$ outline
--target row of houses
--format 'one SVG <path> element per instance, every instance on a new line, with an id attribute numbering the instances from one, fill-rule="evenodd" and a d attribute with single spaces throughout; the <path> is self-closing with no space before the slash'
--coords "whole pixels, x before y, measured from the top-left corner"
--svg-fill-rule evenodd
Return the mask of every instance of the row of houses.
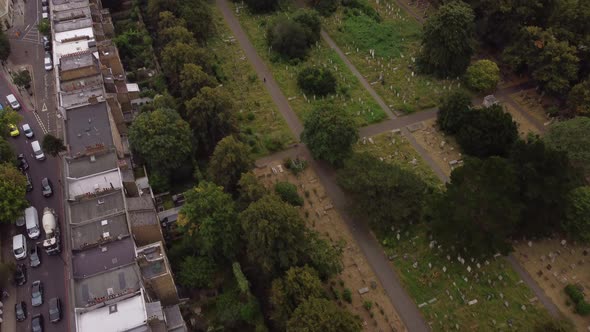
<path id="1" fill-rule="evenodd" d="M 153 196 L 145 178 L 135 180 L 127 137 L 127 127 L 132 118 L 132 102 L 140 98 L 138 85 L 128 83 L 117 49 L 110 39 L 114 37 L 114 28 L 109 11 L 103 8 L 100 0 L 50 0 L 50 19 L 52 27 L 52 54 L 55 66 L 58 112 L 64 123 L 64 141 L 68 149 L 63 158 L 63 182 L 67 199 L 65 209 L 67 226 L 63 236 L 66 243 L 65 250 L 71 250 L 71 262 L 67 262 L 71 282 L 69 295 L 73 313 L 70 324 L 79 332 L 104 331 L 187 331 L 179 309 L 179 297 L 164 247 L 161 226 L 154 205 Z"/>

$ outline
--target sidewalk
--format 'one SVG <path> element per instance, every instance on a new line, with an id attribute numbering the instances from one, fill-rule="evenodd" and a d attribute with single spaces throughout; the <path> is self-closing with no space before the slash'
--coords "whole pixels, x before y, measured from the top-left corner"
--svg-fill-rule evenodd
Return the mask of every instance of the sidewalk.
<path id="1" fill-rule="evenodd" d="M 2 300 L 3 306 L 1 309 L 2 313 L 1 318 L 2 316 L 3 321 L 0 325 L 0 332 L 16 332 L 17 330 L 15 314 L 14 309 L 17 295 L 15 286 L 11 279 L 10 285 L 5 290 L 10 294 L 9 297 Z M 10 255 L 12 254 L 4 247 L 0 249 L 2 253 L 0 258 L 3 263 L 7 263 L 14 262 L 14 259 Z M 6 242 L 9 236 L 2 240 Z"/>

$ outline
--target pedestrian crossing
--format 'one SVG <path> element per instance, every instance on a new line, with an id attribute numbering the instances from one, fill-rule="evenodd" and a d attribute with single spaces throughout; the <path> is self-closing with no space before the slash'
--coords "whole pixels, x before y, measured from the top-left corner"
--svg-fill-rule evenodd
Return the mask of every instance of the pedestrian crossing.
<path id="1" fill-rule="evenodd" d="M 35 43 L 40 43 L 40 34 L 36 25 L 32 25 L 34 26 L 27 26 L 23 35 L 22 36 L 21 40 L 24 41 Z"/>

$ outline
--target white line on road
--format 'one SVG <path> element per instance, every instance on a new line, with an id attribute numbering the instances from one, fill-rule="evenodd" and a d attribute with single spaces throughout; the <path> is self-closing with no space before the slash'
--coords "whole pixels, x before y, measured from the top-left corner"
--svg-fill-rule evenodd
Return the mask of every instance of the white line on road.
<path id="1" fill-rule="evenodd" d="M 36 111 L 32 111 L 33 114 L 37 120 L 39 125 L 44 133 L 45 134 L 49 133 L 48 132 L 43 122 Z"/>
<path id="2" fill-rule="evenodd" d="M 48 111 L 48 109 L 46 105 L 46 103 L 44 103 L 42 107 L 41 111 L 44 112 Z"/>

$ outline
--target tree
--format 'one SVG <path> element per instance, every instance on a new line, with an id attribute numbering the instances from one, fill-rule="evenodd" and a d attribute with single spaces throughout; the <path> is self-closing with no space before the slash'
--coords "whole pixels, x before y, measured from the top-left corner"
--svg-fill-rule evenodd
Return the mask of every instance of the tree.
<path id="1" fill-rule="evenodd" d="M 306 36 L 307 41 L 310 46 L 320 40 L 321 21 L 316 11 L 312 10 L 304 9 L 298 9 L 293 16 L 293 21 L 301 25 L 304 29 Z"/>
<path id="2" fill-rule="evenodd" d="M 316 270 L 322 280 L 326 280 L 341 273 L 343 269 L 342 256 L 344 247 L 344 243 L 340 242 L 333 246 L 327 239 L 321 237 L 320 234 L 314 231 L 308 230 L 306 240 L 305 259 L 305 263 Z"/>
<path id="3" fill-rule="evenodd" d="M 25 197 L 26 178 L 12 163 L 0 163 L 0 222 L 5 223 L 14 222 L 17 217 L 22 214 L 24 209 L 29 205 Z"/>
<path id="4" fill-rule="evenodd" d="M 0 31 L 0 60 L 5 62 L 8 58 L 10 54 L 11 50 L 10 43 L 8 37 L 4 31 Z M 0 29 L 0 30 L 4 30 L 2 29 Z"/>
<path id="5" fill-rule="evenodd" d="M 309 46 L 310 46 L 305 29 L 299 24 L 291 20 L 285 20 L 276 22 L 270 26 L 267 32 L 268 45 L 275 51 L 289 59 L 302 59 L 306 56 Z"/>
<path id="6" fill-rule="evenodd" d="M 0 132 L 0 137 L 8 138 L 9 132 L 7 129 L 10 124 L 16 124 L 22 121 L 22 117 L 15 111 L 9 106 L 6 106 L 0 113 L 0 128 L 4 128 Z"/>
<path id="7" fill-rule="evenodd" d="M 362 329 L 361 319 L 347 311 L 337 306 L 334 302 L 325 299 L 311 298 L 299 306 L 294 312 L 287 324 L 287 332 L 303 331 L 312 332 L 360 332 Z"/>
<path id="8" fill-rule="evenodd" d="M 214 61 L 210 52 L 193 44 L 189 44 L 178 42 L 174 42 L 165 46 L 161 53 L 161 63 L 163 71 L 166 76 L 173 84 L 177 84 L 182 70 L 184 69 L 184 65 L 192 63 L 200 66 L 206 73 L 211 73 Z"/>
<path id="9" fill-rule="evenodd" d="M 188 121 L 190 122 L 194 137 L 197 140 L 200 151 L 207 155 L 211 154 L 219 141 L 223 138 L 237 131 L 234 105 L 230 96 L 222 87 L 213 88 L 203 87 L 197 95 L 185 103 Z"/>
<path id="10" fill-rule="evenodd" d="M 576 330 L 574 325 L 572 321 L 566 318 L 561 318 L 559 319 L 550 317 L 547 321 L 542 322 L 535 325 L 534 332 L 573 332 Z"/>
<path id="11" fill-rule="evenodd" d="M 180 74 L 180 81 L 181 93 L 184 99 L 188 100 L 196 96 L 203 87 L 207 87 L 214 88 L 218 83 L 215 77 L 211 76 L 204 72 L 200 66 L 193 64 L 185 64 Z"/>
<path id="12" fill-rule="evenodd" d="M 466 84 L 472 89 L 478 92 L 491 92 L 495 90 L 500 78 L 500 71 L 496 63 L 490 60 L 479 60 L 468 67 L 465 76 Z"/>
<path id="13" fill-rule="evenodd" d="M 156 21 L 160 13 L 166 11 L 173 12 L 177 9 L 178 5 L 177 0 L 147 0 L 147 10 L 148 16 L 153 20 L 151 21 Z"/>
<path id="14" fill-rule="evenodd" d="M 304 122 L 304 129 L 301 135 L 301 140 L 308 146 L 311 151 L 312 155 L 315 159 L 325 160 L 334 165 L 339 165 L 352 151 L 352 146 L 358 139 L 358 132 L 353 117 L 343 108 L 339 108 L 335 107 L 331 104 L 326 104 L 314 109 L 306 118 Z"/>
<path id="15" fill-rule="evenodd" d="M 171 43 L 180 43 L 190 45 L 196 43 L 196 41 L 193 35 L 186 27 L 179 25 L 174 25 L 176 26 L 169 27 L 159 30 L 158 35 L 158 40 L 160 45 L 165 46 Z"/>
<path id="16" fill-rule="evenodd" d="M 14 151 L 11 146 L 6 139 L 0 137 L 0 163 L 13 163 L 15 160 L 15 156 L 16 158 Z"/>
<path id="17" fill-rule="evenodd" d="M 231 193 L 236 193 L 238 183 L 243 173 L 252 169 L 254 163 L 251 157 L 249 146 L 239 141 L 233 136 L 227 136 L 218 143 L 210 160 L 208 169 L 208 173 L 213 182 L 223 186 L 225 190 Z"/>
<path id="18" fill-rule="evenodd" d="M 29 88 L 31 83 L 31 76 L 28 70 L 21 70 L 14 74 L 13 73 L 12 79 L 13 77 L 13 82 L 20 88 L 24 89 L 25 88 Z"/>
<path id="19" fill-rule="evenodd" d="M 38 24 L 37 28 L 40 33 L 45 36 L 50 36 L 51 34 L 51 25 L 49 19 L 42 19 Z"/>
<path id="20" fill-rule="evenodd" d="M 423 202 L 427 192 L 427 185 L 411 171 L 407 171 L 396 165 L 385 163 L 366 153 L 354 154 L 354 155 L 346 161 L 343 168 L 338 171 L 338 182 L 353 198 L 355 209 L 366 216 L 373 229 L 380 231 L 389 231 L 391 226 L 402 227 L 421 220 Z"/>
<path id="21" fill-rule="evenodd" d="M 465 153 L 476 157 L 503 156 L 507 154 L 512 144 L 518 139 L 518 132 L 516 124 L 512 119 L 511 115 L 503 110 L 502 106 L 498 104 L 472 112 L 468 112 L 465 123 L 458 132 L 457 137 L 457 141 Z"/>
<path id="22" fill-rule="evenodd" d="M 311 0 L 311 4 L 315 10 L 316 10 L 323 16 L 329 16 L 335 12 L 340 4 L 340 0 Z"/>
<path id="23" fill-rule="evenodd" d="M 187 256 L 180 266 L 178 275 L 179 283 L 184 287 L 192 289 L 206 288 L 210 288 L 214 287 L 215 274 L 217 269 L 215 262 L 210 257 L 204 256 Z"/>
<path id="24" fill-rule="evenodd" d="M 192 154 L 192 148 L 190 140 L 191 136 L 190 129 L 188 123 L 183 120 L 175 110 L 161 108 L 149 113 L 140 113 L 129 130 L 129 139 L 132 147 L 147 163 L 151 170 L 155 171 L 164 176 L 169 176 L 174 170 L 179 168 L 189 161 Z"/>
<path id="25" fill-rule="evenodd" d="M 318 276 L 317 272 L 312 268 L 306 266 L 302 267 L 293 267 L 288 270 L 283 277 L 273 280 L 270 292 L 270 301 L 272 308 L 271 318 L 283 329 L 295 309 L 302 303 L 311 298 L 322 298 L 324 292 L 322 283 Z"/>
<path id="26" fill-rule="evenodd" d="M 183 0 L 180 9 L 180 17 L 185 19 L 188 28 L 195 36 L 200 41 L 205 41 L 214 34 L 215 24 L 213 21 L 213 17 L 211 9 L 206 0 Z"/>
<path id="27" fill-rule="evenodd" d="M 201 181 L 198 186 L 185 192 L 185 202 L 180 213 L 185 217 L 182 228 L 187 236 L 192 236 L 203 254 L 213 258 L 217 261 L 224 259 L 228 261 L 233 260 L 237 253 L 239 248 L 239 243 L 240 223 L 236 220 L 237 216 L 235 209 L 234 203 L 231 196 L 223 192 L 223 188 L 209 182 Z"/>
<path id="28" fill-rule="evenodd" d="M 566 217 L 562 225 L 563 228 L 570 237 L 582 241 L 585 243 L 590 243 L 590 186 L 585 186 L 574 189 L 567 197 L 568 200 L 566 210 Z"/>
<path id="29" fill-rule="evenodd" d="M 279 0 L 245 0 L 245 2 L 252 11 L 257 12 L 268 12 L 274 10 L 275 10 L 278 5 Z"/>
<path id="30" fill-rule="evenodd" d="M 268 195 L 253 203 L 238 216 L 241 222 L 246 248 L 246 253 L 249 261 L 257 266 L 267 276 L 275 276 L 280 274 L 301 261 L 301 255 L 305 246 L 305 225 L 297 210 L 288 204 L 281 201 L 277 196 Z"/>
<path id="31" fill-rule="evenodd" d="M 174 13 L 170 11 L 162 11 L 158 13 L 158 19 L 157 23 L 158 31 L 162 31 L 168 28 L 179 26 L 180 27 L 186 27 L 186 22 L 184 19 L 176 17 Z"/>
<path id="32" fill-rule="evenodd" d="M 566 152 L 572 164 L 578 169 L 582 171 L 585 176 L 590 175 L 590 135 L 587 134 L 590 132 L 590 118 L 583 117 L 579 117 L 566 121 L 557 123 L 553 125 L 545 136 L 544 139 L 548 146 L 554 149 Z"/>
<path id="33" fill-rule="evenodd" d="M 60 154 L 59 153 L 67 150 L 67 149 L 64 145 L 63 140 L 54 136 L 51 134 L 46 134 L 43 139 L 42 144 L 42 149 L 49 154 L 54 157 L 55 157 Z"/>
<path id="34" fill-rule="evenodd" d="M 472 111 L 472 107 L 471 98 L 469 94 L 463 90 L 457 90 L 445 96 L 439 108 L 437 116 L 437 123 L 441 130 L 448 134 L 455 134 L 464 126 L 466 117 L 468 119 L 468 113 Z"/>
<path id="35" fill-rule="evenodd" d="M 250 204 L 260 199 L 269 193 L 262 183 L 258 180 L 253 172 L 249 171 L 250 172 L 243 173 L 238 184 L 239 199 L 238 202 L 241 210 L 245 209 Z"/>
<path id="36" fill-rule="evenodd" d="M 586 116 L 590 116 L 590 78 L 587 79 L 575 85 L 571 90 L 568 96 L 567 101 L 569 108 L 573 110 L 577 115 Z"/>
<path id="37" fill-rule="evenodd" d="M 305 67 L 298 75 L 297 81 L 299 88 L 309 95 L 326 96 L 326 95 L 335 93 L 336 89 L 336 79 L 330 70 L 325 68 Z"/>
<path id="38" fill-rule="evenodd" d="M 446 185 L 446 191 L 434 198 L 429 206 L 429 214 L 432 219 L 434 234 L 437 240 L 447 248 L 458 248 L 461 254 L 469 253 L 471 257 L 485 256 L 499 252 L 506 254 L 511 250 L 510 238 L 519 223 L 522 207 L 520 202 L 518 180 L 516 173 L 507 160 L 497 157 L 492 157 L 483 160 L 472 158 L 466 159 L 464 166 L 454 169 L 451 175 L 451 182 Z"/>
<path id="39" fill-rule="evenodd" d="M 433 17 L 429 18 L 424 27 L 424 31 L 422 41 L 422 50 L 418 58 L 418 65 L 425 73 L 433 73 L 440 77 L 453 76 L 459 76 L 463 74 L 469 64 L 472 55 L 474 51 L 474 42 L 473 38 L 474 30 L 474 17 L 473 10 L 467 5 L 461 1 L 452 1 L 441 6 L 436 12 Z"/>
<path id="40" fill-rule="evenodd" d="M 302 197 L 297 193 L 297 187 L 291 183 L 287 182 L 277 182 L 274 187 L 275 193 L 285 202 L 290 204 L 294 206 L 303 206 L 304 201 Z"/>

